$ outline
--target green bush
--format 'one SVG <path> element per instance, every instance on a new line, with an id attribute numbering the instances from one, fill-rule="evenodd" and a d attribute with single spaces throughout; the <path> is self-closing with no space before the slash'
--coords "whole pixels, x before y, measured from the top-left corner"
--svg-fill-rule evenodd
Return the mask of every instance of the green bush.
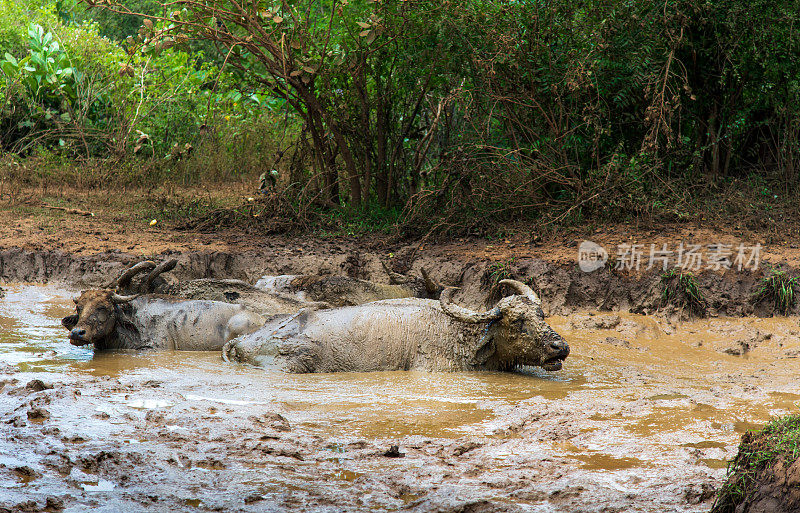
<path id="1" fill-rule="evenodd" d="M 266 6 L 254 14 L 224 0 L 163 5 L 153 0 L 125 2 L 134 12 L 116 15 L 102 5 L 72 4 L 73 0 L 0 0 L 0 55 L 8 54 L 0 81 L 0 128 L 5 149 L 31 151 L 37 144 L 61 154 L 146 158 L 187 180 L 201 172 L 187 170 L 190 161 L 214 174 L 189 149 L 223 164 L 247 158 L 247 170 L 264 172 L 293 162 L 283 179 L 290 202 L 313 201 L 317 207 L 396 212 L 410 234 L 427 229 L 484 234 L 498 223 L 521 221 L 578 225 L 592 218 L 660 217 L 681 221 L 712 200 L 709 188 L 737 197 L 716 209 L 730 216 L 739 208 L 772 208 L 771 200 L 796 192 L 800 167 L 800 15 L 793 2 L 727 0 L 700 4 L 684 0 L 608 2 L 518 2 L 471 0 L 456 5 L 428 0 L 336 3 L 308 0 Z M 771 192 L 754 200 L 742 195 L 742 182 Z M 45 51 L 54 59 L 49 68 L 30 64 Z M 37 43 L 31 44 L 29 22 L 43 27 Z M 36 77 L 56 76 L 42 88 Z"/>

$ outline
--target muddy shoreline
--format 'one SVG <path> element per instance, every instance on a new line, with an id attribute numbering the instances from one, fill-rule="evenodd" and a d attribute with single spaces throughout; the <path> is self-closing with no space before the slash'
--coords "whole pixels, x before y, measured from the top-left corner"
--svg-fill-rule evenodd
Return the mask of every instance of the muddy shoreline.
<path id="1" fill-rule="evenodd" d="M 179 280 L 202 278 L 235 278 L 253 283 L 266 274 L 324 274 L 344 275 L 385 283 L 389 280 L 381 266 L 381 260 L 389 262 L 399 271 L 419 275 L 423 266 L 439 282 L 463 288 L 455 297 L 465 305 L 475 307 L 483 305 L 495 273 L 521 280 L 528 280 L 539 293 L 549 314 L 567 314 L 584 310 L 618 311 L 651 314 L 660 309 L 663 287 L 660 269 L 634 273 L 605 268 L 589 273 L 581 271 L 575 262 L 523 257 L 499 261 L 434 249 L 419 251 L 415 245 L 361 251 L 354 243 L 321 242 L 316 240 L 313 244 L 231 252 L 170 252 L 145 256 L 116 252 L 76 255 L 59 251 L 35 251 L 18 248 L 0 248 L 0 282 L 57 283 L 77 288 L 105 287 L 126 267 L 145 258 L 157 260 L 176 258 L 179 263 L 173 274 Z M 695 275 L 707 302 L 709 316 L 772 316 L 772 306 L 765 303 L 754 304 L 753 296 L 764 273 L 762 269 L 718 272 L 704 270 Z M 800 314 L 800 305 L 795 305 L 790 314 Z M 787 268 L 791 276 L 798 273 L 796 269 Z"/>
<path id="2" fill-rule="evenodd" d="M 18 353 L 30 354 L 31 362 L 16 364 L 9 358 L 0 370 L 0 419 L 8 438 L 0 447 L 0 511 L 340 511 L 395 510 L 453 512 L 507 511 L 644 512 L 708 510 L 742 433 L 772 415 L 795 408 L 798 401 L 787 367 L 800 352 L 794 320 L 775 321 L 740 316 L 769 316 L 769 308 L 750 301 L 761 272 L 700 273 L 697 278 L 708 299 L 711 319 L 676 325 L 673 316 L 632 315 L 624 312 L 655 313 L 662 289 L 660 273 L 624 274 L 607 269 L 585 274 L 573 262 L 521 257 L 504 260 L 504 272 L 517 279 L 531 278 L 559 332 L 567 336 L 574 351 L 564 372 L 500 375 L 476 373 L 454 376 L 387 373 L 299 378 L 271 377 L 257 369 L 224 365 L 216 355 L 63 355 L 57 319 L 71 307 L 69 289 L 103 286 L 143 256 L 116 252 L 86 255 L 9 248 L 0 250 L 0 280 L 12 301 L 26 290 L 14 283 L 49 283 L 42 294 L 52 294 L 42 321 L 55 339 L 34 350 L 21 344 Z M 176 279 L 237 278 L 253 282 L 264 274 L 304 273 L 343 274 L 387 283 L 380 259 L 390 259 L 399 271 L 416 273 L 424 266 L 438 281 L 463 287 L 456 299 L 467 306 L 482 307 L 496 260 L 450 252 L 447 248 L 377 247 L 361 252 L 353 242 L 318 242 L 231 252 L 171 252 L 151 256 L 179 258 Z M 12 319 L 11 332 L 21 323 Z"/>

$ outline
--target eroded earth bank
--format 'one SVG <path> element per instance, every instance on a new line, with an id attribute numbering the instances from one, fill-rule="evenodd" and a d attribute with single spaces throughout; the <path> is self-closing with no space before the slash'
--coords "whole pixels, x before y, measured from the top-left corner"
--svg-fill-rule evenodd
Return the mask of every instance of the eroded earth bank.
<path id="1" fill-rule="evenodd" d="M 540 292 L 551 324 L 573 348 L 561 372 L 550 373 L 530 368 L 518 373 L 438 373 L 392 372 L 356 374 L 285 375 L 223 362 L 217 353 L 92 354 L 91 349 L 70 346 L 59 320 L 73 310 L 72 298 L 80 288 L 106 285 L 120 270 L 143 256 L 117 252 L 86 254 L 11 248 L 0 251 L 0 275 L 5 295 L 0 301 L 1 372 L 0 511 L 357 511 L 376 510 L 460 511 L 708 511 L 743 432 L 796 409 L 800 396 L 796 382 L 800 337 L 796 317 L 766 318 L 770 306 L 752 303 L 752 289 L 763 275 L 750 272 L 700 273 L 710 318 L 688 320 L 667 307 L 658 313 L 663 286 L 659 273 L 580 272 L 569 249 L 550 258 L 506 250 L 502 255 L 466 244 L 419 250 L 417 246 L 356 249 L 356 244 L 332 240 L 239 251 L 186 251 L 153 256 L 179 258 L 176 279 L 212 277 L 254 280 L 264 274 L 301 273 L 343 274 L 386 282 L 379 259 L 390 259 L 400 271 L 418 273 L 423 266 L 442 282 L 463 287 L 454 300 L 469 307 L 483 307 L 492 282 L 502 275 L 528 280 Z"/>

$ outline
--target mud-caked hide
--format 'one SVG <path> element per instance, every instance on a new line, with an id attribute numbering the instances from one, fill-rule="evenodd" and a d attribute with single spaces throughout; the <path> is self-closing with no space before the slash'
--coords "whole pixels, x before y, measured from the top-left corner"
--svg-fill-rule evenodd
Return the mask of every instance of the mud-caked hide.
<path id="1" fill-rule="evenodd" d="M 446 290 L 439 301 L 411 298 L 378 301 L 361 305 L 320 311 L 305 311 L 273 320 L 255 332 L 232 340 L 223 350 L 223 357 L 291 372 L 322 372 L 400 370 L 454 371 L 463 370 L 510 370 L 520 365 L 541 366 L 547 370 L 559 370 L 570 350 L 566 342 L 546 324 L 540 302 L 529 288 L 519 282 L 504 280 L 526 293 L 505 298 L 490 312 L 474 312 L 449 303 L 452 290 Z"/>
<path id="2" fill-rule="evenodd" d="M 240 305 L 211 301 L 182 300 L 173 298 L 146 295 L 140 296 L 120 296 L 110 290 L 88 290 L 75 300 L 77 313 L 63 318 L 62 323 L 70 332 L 70 342 L 74 345 L 94 344 L 95 349 L 136 349 L 219 350 L 228 341 L 237 336 L 254 331 L 264 323 L 264 318 Z"/>

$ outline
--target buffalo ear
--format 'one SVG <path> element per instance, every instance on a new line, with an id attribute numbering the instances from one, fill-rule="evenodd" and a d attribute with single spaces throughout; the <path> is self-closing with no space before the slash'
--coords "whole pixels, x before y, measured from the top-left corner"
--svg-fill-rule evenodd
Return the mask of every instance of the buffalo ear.
<path id="1" fill-rule="evenodd" d="M 64 317 L 61 322 L 65 328 L 70 330 L 76 326 L 79 318 L 77 314 L 75 314 Z"/>

